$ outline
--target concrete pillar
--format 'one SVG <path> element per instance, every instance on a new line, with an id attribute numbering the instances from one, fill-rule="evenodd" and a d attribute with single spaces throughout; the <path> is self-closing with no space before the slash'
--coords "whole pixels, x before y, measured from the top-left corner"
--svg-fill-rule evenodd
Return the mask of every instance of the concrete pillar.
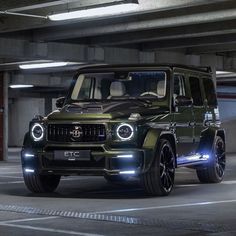
<path id="1" fill-rule="evenodd" d="M 3 142 L 4 138 L 3 131 L 4 124 L 3 123 L 4 117 L 3 119 L 4 115 L 4 98 L 3 94 L 4 96 L 3 89 L 3 76 L 4 75 L 0 74 L 0 161 L 3 161 L 4 157 L 3 159 L 4 154 L 3 153 Z"/>
<path id="2" fill-rule="evenodd" d="M 5 162 L 8 158 L 8 122 L 8 88 L 9 84 L 10 76 L 8 72 L 5 72 L 3 78 L 3 85 L 4 103 L 4 119 L 3 125 L 4 123 L 3 136 L 4 136 L 3 143 L 3 155 Z"/>

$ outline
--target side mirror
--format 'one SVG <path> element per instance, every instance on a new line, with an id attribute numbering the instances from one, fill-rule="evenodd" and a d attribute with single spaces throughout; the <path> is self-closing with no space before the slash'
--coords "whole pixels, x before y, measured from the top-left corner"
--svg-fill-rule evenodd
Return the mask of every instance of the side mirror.
<path id="1" fill-rule="evenodd" d="M 175 99 L 175 104 L 177 107 L 180 106 L 190 106 L 194 103 L 193 102 L 192 98 L 185 96 L 177 96 Z"/>
<path id="2" fill-rule="evenodd" d="M 56 102 L 56 107 L 59 109 L 61 109 L 63 106 L 65 102 L 65 97 L 61 97 L 57 99 Z"/>

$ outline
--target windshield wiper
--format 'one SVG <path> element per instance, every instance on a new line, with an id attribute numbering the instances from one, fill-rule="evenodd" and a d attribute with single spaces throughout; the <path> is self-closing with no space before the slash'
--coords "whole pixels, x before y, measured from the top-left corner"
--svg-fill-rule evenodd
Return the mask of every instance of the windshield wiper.
<path id="1" fill-rule="evenodd" d="M 135 97 L 135 100 L 139 102 L 146 103 L 144 104 L 151 105 L 152 103 L 153 102 L 149 99 L 145 98 Z"/>
<path id="2" fill-rule="evenodd" d="M 72 103 L 76 103 L 81 102 L 81 103 L 86 102 L 106 102 L 106 100 L 102 99 L 80 99 L 76 100 L 73 100 Z"/>

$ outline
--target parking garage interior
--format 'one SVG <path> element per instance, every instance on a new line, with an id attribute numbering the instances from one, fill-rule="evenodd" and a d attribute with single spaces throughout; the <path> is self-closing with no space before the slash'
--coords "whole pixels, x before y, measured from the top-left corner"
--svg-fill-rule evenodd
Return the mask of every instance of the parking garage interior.
<path id="1" fill-rule="evenodd" d="M 134 1 L 124 0 L 13 0 L 4 1 L 0 0 L 0 235 L 132 235 L 207 235 L 211 236 L 226 235 L 236 235 L 235 217 L 236 209 L 236 163 L 235 159 L 236 147 L 235 143 L 236 123 L 236 2 L 232 0 L 141 0 Z M 200 67 L 211 67 L 216 88 L 221 121 L 226 133 L 227 166 L 224 181 L 219 184 L 200 184 L 194 170 L 185 168 L 176 170 L 175 191 L 168 197 L 150 197 L 143 192 L 138 181 L 134 179 L 127 183 L 114 185 L 106 181 L 103 177 L 83 176 L 63 177 L 58 189 L 53 194 L 31 194 L 24 185 L 21 166 L 20 153 L 25 134 L 29 128 L 29 123 L 35 115 L 45 116 L 56 109 L 56 99 L 66 95 L 72 80 L 78 69 L 88 65 L 132 64 L 146 64 L 177 64 Z M 62 19 L 63 13 L 79 12 L 76 16 Z M 107 12 L 103 8 L 121 6 L 122 7 Z M 36 65 L 49 64 L 43 68 Z"/>

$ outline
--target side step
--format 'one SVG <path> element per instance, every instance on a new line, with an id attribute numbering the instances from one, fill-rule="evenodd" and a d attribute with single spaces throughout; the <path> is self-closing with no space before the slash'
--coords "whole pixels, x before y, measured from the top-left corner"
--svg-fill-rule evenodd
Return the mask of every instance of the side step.
<path id="1" fill-rule="evenodd" d="M 191 166 L 194 165 L 202 164 L 207 163 L 210 157 L 210 155 L 208 154 L 192 154 L 194 155 L 182 156 L 177 158 L 177 167 Z"/>

